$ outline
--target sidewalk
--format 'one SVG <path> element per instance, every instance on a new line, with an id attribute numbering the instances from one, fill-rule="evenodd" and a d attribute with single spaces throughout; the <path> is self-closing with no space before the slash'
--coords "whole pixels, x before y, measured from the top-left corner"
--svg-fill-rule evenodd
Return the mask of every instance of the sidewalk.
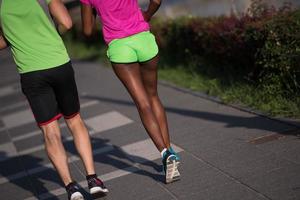
<path id="1" fill-rule="evenodd" d="M 181 168 L 182 180 L 168 185 L 163 184 L 163 177 L 160 171 L 160 156 L 141 125 L 136 109 L 129 96 L 113 73 L 111 69 L 103 67 L 98 63 L 80 62 L 74 62 L 81 103 L 81 112 L 90 131 L 92 139 L 97 172 L 105 182 L 110 191 L 109 195 L 103 199 L 112 200 L 162 200 L 287 200 L 300 200 L 300 130 L 295 127 L 235 109 L 161 84 L 159 88 L 160 95 L 167 111 L 172 141 L 181 156 Z M 0 168 L 0 187 L 1 199 L 10 200 L 53 199 L 68 199 L 57 175 L 49 162 L 44 150 L 42 135 L 36 126 L 30 110 L 25 99 L 21 93 L 18 76 L 11 58 L 8 53 L 1 51 L 0 56 Z M 61 120 L 64 144 L 70 157 L 69 161 L 74 180 L 78 181 L 82 187 L 86 189 L 84 170 L 63 120 Z M 87 193 L 87 199 L 91 199 Z"/>

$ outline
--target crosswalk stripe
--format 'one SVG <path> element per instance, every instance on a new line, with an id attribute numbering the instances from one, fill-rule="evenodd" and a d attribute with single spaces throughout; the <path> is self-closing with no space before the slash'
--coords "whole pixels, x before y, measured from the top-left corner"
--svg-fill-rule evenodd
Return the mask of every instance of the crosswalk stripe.
<path id="1" fill-rule="evenodd" d="M 119 113 L 115 111 L 113 111 L 85 120 L 85 122 L 88 126 L 92 128 L 92 130 L 88 132 L 91 136 L 92 135 L 108 130 L 126 125 L 133 122 L 133 121 Z M 24 155 L 32 153 L 44 149 L 44 144 L 43 144 L 18 152 L 18 155 Z M 64 142 L 73 140 L 73 136 L 69 136 L 64 138 L 63 139 Z M 93 127 L 98 120 L 98 123 L 103 125 L 102 127 L 98 126 Z"/>
<path id="2" fill-rule="evenodd" d="M 15 93 L 19 92 L 18 87 L 17 89 L 18 85 L 16 83 L 15 85 L 9 86 L 4 87 L 0 88 L 0 97 L 2 97 Z"/>
<path id="3" fill-rule="evenodd" d="M 17 151 L 14 145 L 12 144 L 14 143 L 4 143 L 6 144 L 1 144 L 0 147 L 0 153 L 1 151 L 0 158 L 0 162 L 4 160 L 6 160 L 7 157 L 12 157 L 16 155 L 17 153 Z"/>
<path id="4" fill-rule="evenodd" d="M 100 177 L 103 181 L 107 181 L 121 177 L 135 172 L 140 170 L 140 164 L 144 163 L 148 161 L 152 161 L 160 158 L 160 155 L 150 139 L 145 140 L 141 141 L 124 146 L 120 148 L 130 157 L 135 158 L 139 157 L 143 159 L 136 159 L 135 161 L 136 163 L 129 167 L 122 169 L 117 170 L 101 175 Z M 57 196 L 65 194 L 66 192 L 64 188 L 58 188 L 60 189 L 55 189 L 50 191 L 46 193 L 40 194 L 38 198 L 41 200 L 45 200 L 50 198 L 54 196 Z M 171 145 L 173 146 L 175 151 L 177 152 L 181 152 L 184 150 L 179 147 L 175 145 Z M 87 184 L 85 180 L 78 183 L 85 188 L 87 187 Z M 37 198 L 35 197 L 30 197 L 26 199 L 24 200 L 33 200 Z"/>
<path id="5" fill-rule="evenodd" d="M 2 117 L 2 122 L 3 120 L 6 129 L 10 129 L 16 127 L 27 124 L 32 123 L 35 121 L 33 117 L 32 111 L 29 109 L 24 110 L 7 115 L 6 115 Z M 92 101 L 90 101 L 82 104 L 81 107 L 82 108 L 88 107 L 94 105 L 95 105 L 100 102 L 96 100 Z"/>
<path id="6" fill-rule="evenodd" d="M 115 111 L 110 111 L 112 112 L 105 113 L 85 120 L 85 122 L 92 130 L 89 132 L 91 136 L 92 135 L 100 133 L 105 131 L 123 126 L 132 123 L 133 121 L 125 116 Z M 44 144 L 41 144 L 34 147 L 21 151 L 17 152 L 14 156 L 18 155 L 20 156 L 29 154 L 34 152 L 39 151 L 44 149 Z M 73 137 L 69 135 L 70 136 L 64 137 L 63 138 L 64 142 L 73 140 Z M 39 132 L 30 133 L 29 136 L 40 134 L 40 130 Z M 1 160 L 2 161 L 9 160 L 10 158 L 11 157 L 6 157 Z M 97 125 L 101 123 L 101 126 Z"/>
<path id="7" fill-rule="evenodd" d="M 99 115 L 85 120 L 86 125 L 96 132 L 100 132 L 111 129 L 117 127 L 121 126 L 126 125 L 133 122 L 132 120 L 116 111 L 111 111 L 113 112 L 109 112 L 103 115 Z"/>
<path id="8" fill-rule="evenodd" d="M 31 175 L 42 172 L 49 169 L 53 169 L 53 165 L 51 163 L 47 163 L 42 166 L 27 170 L 27 172 L 23 171 L 9 176 L 0 178 L 0 184 L 2 184 L 22 178 L 28 175 Z M 113 150 L 114 149 L 112 145 L 108 144 L 106 147 L 93 150 L 93 155 L 96 155 L 108 152 Z M 74 155 L 75 156 L 70 156 L 68 159 L 68 163 L 71 163 L 80 160 L 80 158 L 79 157 Z"/>
<path id="9" fill-rule="evenodd" d="M 154 160 L 159 158 L 158 153 L 150 139 L 146 139 L 148 140 L 145 140 L 126 145 L 122 146 L 120 149 L 127 154 L 128 157 L 132 160 L 137 163 L 143 163 L 149 160 Z M 53 167 L 51 163 L 47 163 L 42 166 L 27 170 L 27 172 L 21 172 L 5 177 L 0 178 L 0 184 L 2 184 L 22 178 L 26 176 L 27 175 L 32 175 L 49 169 L 53 169 Z M 93 154 L 94 156 L 108 152 L 114 150 L 114 146 L 111 144 L 106 144 L 106 146 L 102 148 L 95 149 L 93 150 Z M 73 155 L 68 158 L 68 162 L 71 163 L 80 160 L 80 156 Z M 183 151 L 183 150 L 175 145 L 173 145 L 175 151 L 179 152 Z"/>
<path id="10" fill-rule="evenodd" d="M 29 104 L 25 101 L 20 102 L 16 103 L 0 108 L 0 112 L 9 111 L 7 110 L 15 109 L 21 107 L 27 106 Z"/>

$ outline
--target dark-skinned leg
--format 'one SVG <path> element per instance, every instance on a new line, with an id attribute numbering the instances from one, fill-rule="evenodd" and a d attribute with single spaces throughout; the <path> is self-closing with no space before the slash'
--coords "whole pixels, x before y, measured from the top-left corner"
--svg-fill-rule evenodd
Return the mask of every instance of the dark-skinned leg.
<path id="1" fill-rule="evenodd" d="M 140 63 L 141 67 L 141 75 L 143 83 L 150 101 L 151 106 L 154 113 L 159 124 L 162 134 L 164 141 L 168 149 L 170 146 L 170 138 L 169 134 L 167 118 L 165 110 L 162 104 L 158 95 L 157 86 L 157 69 L 159 57 L 157 55 L 156 57 L 149 61 L 148 62 Z"/>
<path id="2" fill-rule="evenodd" d="M 142 81 L 141 76 L 140 66 L 138 63 L 128 64 L 118 64 L 112 63 L 113 68 L 116 74 L 120 80 L 124 85 L 128 91 L 136 105 L 143 124 L 148 134 L 154 143 L 157 148 L 160 152 L 167 147 L 162 136 L 159 124 L 153 111 L 151 107 L 151 104 L 148 97 Z"/>

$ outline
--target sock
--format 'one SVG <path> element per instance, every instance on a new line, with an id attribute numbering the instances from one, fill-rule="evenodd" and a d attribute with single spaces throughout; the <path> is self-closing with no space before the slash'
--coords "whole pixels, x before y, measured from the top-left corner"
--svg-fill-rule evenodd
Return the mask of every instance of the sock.
<path id="1" fill-rule="evenodd" d="M 97 175 L 95 174 L 90 174 L 92 175 L 87 175 L 86 178 L 88 180 L 92 178 L 97 178 Z"/>
<path id="2" fill-rule="evenodd" d="M 165 153 L 166 153 L 167 149 L 168 148 L 164 148 L 161 152 L 162 153 L 160 153 L 162 158 L 163 158 Z"/>
<path id="3" fill-rule="evenodd" d="M 73 181 L 71 182 L 67 185 L 65 187 L 67 191 L 69 188 L 75 184 L 75 182 Z"/>

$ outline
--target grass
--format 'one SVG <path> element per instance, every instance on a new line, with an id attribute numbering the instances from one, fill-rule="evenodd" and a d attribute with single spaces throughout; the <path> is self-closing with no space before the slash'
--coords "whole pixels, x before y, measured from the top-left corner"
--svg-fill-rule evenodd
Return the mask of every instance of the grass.
<path id="1" fill-rule="evenodd" d="M 159 70 L 159 78 L 170 82 L 182 87 L 188 88 L 194 91 L 200 91 L 212 96 L 217 96 L 225 103 L 235 104 L 252 108 L 256 110 L 259 110 L 271 116 L 282 117 L 296 118 L 300 118 L 300 98 L 292 99 L 287 99 L 280 96 L 274 96 L 273 94 L 269 94 L 267 90 L 262 88 L 257 88 L 254 86 L 245 83 L 233 84 L 224 86 L 219 79 L 211 79 L 203 75 L 194 73 L 182 67 L 172 68 L 165 67 Z"/>

